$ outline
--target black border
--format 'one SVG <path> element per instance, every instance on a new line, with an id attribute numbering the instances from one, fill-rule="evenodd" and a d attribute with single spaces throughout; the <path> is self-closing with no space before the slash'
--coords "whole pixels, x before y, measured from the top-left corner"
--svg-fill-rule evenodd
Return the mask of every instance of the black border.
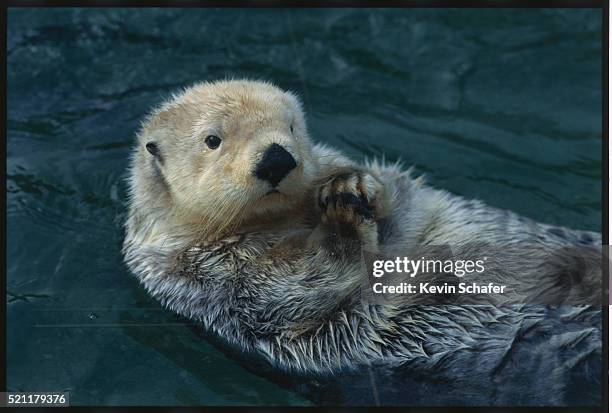
<path id="1" fill-rule="evenodd" d="M 601 8 L 608 7 L 608 0 L 377 0 L 240 0 L 89 0 L 6 0 L 7 7 L 146 7 L 281 7 L 394 7 L 451 8 Z"/>
<path id="2" fill-rule="evenodd" d="M 144 1 L 96 0 L 85 1 L 65 0 L 7 0 L 0 9 L 0 23 L 4 30 L 5 37 L 1 49 L 3 65 L 1 69 L 3 94 L 2 98 L 3 108 L 0 117 L 4 141 L 0 148 L 3 197 L 0 202 L 4 213 L 0 221 L 3 229 L 0 239 L 2 262 L 4 266 L 2 273 L 3 281 L 0 285 L 1 304 L 0 309 L 0 353 L 7 365 L 6 338 L 7 313 L 6 300 L 6 265 L 7 261 L 6 208 L 7 203 L 6 180 L 7 120 L 8 115 L 7 100 L 7 74 L 8 8 L 35 7 L 280 7 L 363 7 L 484 8 L 602 8 L 602 86 L 603 90 L 602 125 L 602 232 L 604 248 L 610 243 L 609 232 L 609 191 L 611 183 L 609 177 L 609 20 L 610 7 L 607 0 L 420 0 L 385 0 L 375 1 L 353 0 L 257 0 L 215 0 L 209 1 L 187 0 L 167 1 L 153 0 Z M 188 407 L 176 406 L 80 406 L 71 408 L 88 412 L 103 410 L 154 411 L 184 412 L 193 411 L 224 411 L 247 410 L 251 412 L 310 411 L 376 411 L 403 412 L 411 411 L 426 412 L 468 412 L 483 411 L 492 412 L 529 411 L 606 412 L 609 406 L 609 319 L 610 299 L 609 292 L 610 282 L 611 248 L 608 248 L 603 268 L 604 282 L 603 286 L 602 317 L 603 326 L 602 406 L 598 407 L 447 407 L 315 407 L 267 406 L 263 407 L 213 406 Z M 7 387 L 7 369 L 0 376 L 0 391 L 5 392 Z"/>
<path id="3" fill-rule="evenodd" d="M 609 206 L 609 192 L 610 188 L 609 167 L 610 154 L 609 149 L 609 60 L 609 29 L 610 7 L 608 2 L 606 1 L 602 11 L 602 45 L 603 49 L 602 66 L 603 107 L 602 111 L 602 163 L 603 167 L 602 176 L 602 237 L 603 247 L 605 252 L 603 260 L 602 311 L 603 315 L 602 320 L 602 337 L 603 345 L 602 370 L 603 401 L 602 410 L 610 406 L 609 391 L 609 340 L 610 282 L 611 260 L 610 251 L 609 224 L 610 211 Z"/>
<path id="4" fill-rule="evenodd" d="M 6 344 L 7 306 L 6 290 L 7 274 L 6 221 L 6 202 L 7 198 L 6 185 L 6 158 L 7 136 L 7 120 L 8 116 L 7 99 L 7 83 L 8 79 L 7 74 L 7 48 L 8 36 L 7 9 L 3 7 L 0 17 L 1 24 L 4 31 L 6 40 L 2 42 L 2 59 L 3 63 L 1 68 L 3 93 L 2 94 L 2 103 L 1 122 L 2 134 L 4 141 L 1 147 L 2 153 L 0 157 L 2 178 L 1 182 L 3 194 L 1 198 L 2 208 L 2 235 L 0 243 L 2 249 L 1 254 L 3 267 L 2 274 L 2 281 L 0 284 L 0 292 L 2 303 L 0 306 L 0 333 L 2 337 L 0 340 L 0 352 L 5 362 L 5 366 L 8 364 Z M 5 392 L 7 387 L 7 372 L 5 367 L 4 374 L 0 374 L 0 391 Z"/>

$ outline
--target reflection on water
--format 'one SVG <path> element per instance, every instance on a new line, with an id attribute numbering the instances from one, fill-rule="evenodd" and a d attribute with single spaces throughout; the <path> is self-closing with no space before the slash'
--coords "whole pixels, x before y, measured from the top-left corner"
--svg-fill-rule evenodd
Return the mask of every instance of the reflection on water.
<path id="1" fill-rule="evenodd" d="M 265 9 L 247 10 L 12 9 L 9 14 L 8 61 L 7 211 L 8 217 L 8 383 L 11 390 L 69 390 L 73 404 L 302 404 L 334 401 L 308 396 L 313 390 L 262 377 L 206 341 L 185 321 L 163 310 L 142 291 L 123 266 L 120 251 L 125 210 L 125 170 L 133 137 L 144 114 L 172 91 L 196 81 L 233 77 L 263 78 L 295 91 L 303 98 L 313 139 L 335 145 L 356 159 L 379 156 L 413 165 L 435 185 L 549 223 L 584 229 L 601 230 L 601 68 L 600 13 L 595 10 L 439 10 Z"/>

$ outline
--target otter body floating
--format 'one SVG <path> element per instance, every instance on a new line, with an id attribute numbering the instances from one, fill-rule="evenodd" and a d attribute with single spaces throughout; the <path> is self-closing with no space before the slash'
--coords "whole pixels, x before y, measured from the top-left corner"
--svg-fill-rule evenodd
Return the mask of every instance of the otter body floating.
<path id="1" fill-rule="evenodd" d="M 486 358 L 488 371 L 480 371 L 484 376 L 507 365 L 511 347 L 519 344 L 522 330 L 547 323 L 547 310 L 537 304 L 505 308 L 499 294 L 473 305 L 407 302 L 401 293 L 384 302 L 369 302 L 362 295 L 362 250 L 381 254 L 405 246 L 451 245 L 458 253 L 487 254 L 486 245 L 538 245 L 520 254 L 501 253 L 486 270 L 486 282 L 502 283 L 510 288 L 529 290 L 534 296 L 563 286 L 562 271 L 547 262 L 553 251 L 567 245 L 601 244 L 600 234 L 553 227 L 430 187 L 397 165 L 372 162 L 360 166 L 335 150 L 311 143 L 300 102 L 294 95 L 267 83 L 252 81 L 223 81 L 197 84 L 155 109 L 143 124 L 132 159 L 130 173 L 130 205 L 124 245 L 125 261 L 147 291 L 166 307 L 189 318 L 247 352 L 259 353 L 275 366 L 290 372 L 331 373 L 367 365 L 407 366 L 423 372 L 468 370 L 476 352 Z M 601 355 L 601 331 L 593 327 L 590 312 L 571 311 L 566 314 L 585 351 Z M 562 359 L 550 383 L 552 402 L 559 402 L 575 370 L 588 369 L 587 359 L 575 353 L 575 363 L 564 368 Z M 585 288 L 599 289 L 602 275 L 595 272 L 582 278 Z M 549 346 L 538 346 L 542 358 L 556 354 L 554 339 Z M 536 364 L 526 365 L 519 374 L 539 377 Z M 525 389 L 525 400 L 546 401 L 539 385 L 537 397 Z"/>

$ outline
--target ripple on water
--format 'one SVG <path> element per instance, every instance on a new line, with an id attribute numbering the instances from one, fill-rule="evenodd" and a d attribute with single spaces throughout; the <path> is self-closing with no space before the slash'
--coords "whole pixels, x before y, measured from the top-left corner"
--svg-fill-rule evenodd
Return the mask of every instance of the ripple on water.
<path id="1" fill-rule="evenodd" d="M 313 139 L 331 144 L 356 159 L 375 156 L 416 166 L 416 174 L 425 172 L 430 183 L 470 198 L 474 197 L 548 223 L 593 230 L 601 229 L 601 17 L 596 10 L 422 9 L 365 10 L 333 9 L 242 10 L 238 9 L 10 9 L 7 45 L 7 219 L 8 359 L 22 362 L 7 366 L 8 387 L 33 391 L 48 388 L 71 389 L 76 404 L 225 404 L 229 403 L 280 404 L 308 404 L 308 399 L 325 404 L 370 398 L 371 379 L 350 378 L 352 393 L 334 381 L 301 383 L 245 368 L 179 319 L 156 304 L 127 272 L 121 257 L 126 194 L 124 177 L 134 136 L 145 113 L 179 88 L 197 81 L 244 77 L 269 80 L 294 91 L 303 99 Z M 412 395 L 394 395 L 404 401 Z"/>

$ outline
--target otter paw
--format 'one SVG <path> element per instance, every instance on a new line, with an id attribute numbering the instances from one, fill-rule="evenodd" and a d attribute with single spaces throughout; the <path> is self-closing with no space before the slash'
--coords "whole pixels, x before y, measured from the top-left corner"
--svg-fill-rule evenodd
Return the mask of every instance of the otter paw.
<path id="1" fill-rule="evenodd" d="M 359 225 L 365 222 L 374 221 L 377 217 L 378 201 L 382 192 L 382 185 L 378 180 L 368 173 L 357 171 L 340 174 L 333 177 L 319 188 L 318 197 L 318 205 L 322 212 L 322 219 L 324 223 L 342 223 L 355 225 Z"/>

